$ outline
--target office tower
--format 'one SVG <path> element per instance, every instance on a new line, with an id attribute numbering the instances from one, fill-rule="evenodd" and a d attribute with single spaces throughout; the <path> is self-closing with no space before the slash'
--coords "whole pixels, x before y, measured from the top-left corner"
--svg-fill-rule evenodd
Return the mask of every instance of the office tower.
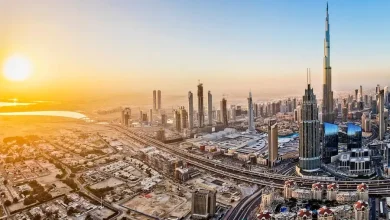
<path id="1" fill-rule="evenodd" d="M 377 84 L 376 89 L 376 94 L 379 94 L 380 90 L 380 86 L 381 85 Z"/>
<path id="2" fill-rule="evenodd" d="M 373 114 L 377 114 L 378 112 L 377 100 L 371 100 L 371 111 Z"/>
<path id="3" fill-rule="evenodd" d="M 338 125 L 328 123 L 324 123 L 323 126 L 324 132 L 324 136 L 322 148 L 322 159 L 323 163 L 327 163 L 325 164 L 331 163 L 331 158 L 337 155 L 338 155 Z"/>
<path id="4" fill-rule="evenodd" d="M 186 111 L 184 106 L 183 106 L 179 108 L 180 112 L 181 128 L 182 131 L 187 128 L 188 128 L 188 115 L 187 111 Z"/>
<path id="5" fill-rule="evenodd" d="M 348 150 L 355 149 L 360 149 L 362 146 L 362 128 L 352 123 L 348 123 L 347 126 L 347 138 L 348 136 L 347 144 L 347 148 Z"/>
<path id="6" fill-rule="evenodd" d="M 379 102 L 378 104 L 379 108 L 378 116 L 379 132 L 379 137 L 378 135 L 379 140 L 383 140 L 384 138 L 384 134 L 386 129 L 384 115 L 384 90 L 381 90 L 380 89 L 378 98 Z"/>
<path id="7" fill-rule="evenodd" d="M 127 107 L 127 109 L 126 107 L 123 111 L 122 109 L 122 125 L 129 126 L 129 121 L 131 117 L 131 109 Z"/>
<path id="8" fill-rule="evenodd" d="M 227 108 L 227 102 L 225 98 L 223 98 L 221 102 L 221 109 L 222 123 L 226 126 L 228 126 Z"/>
<path id="9" fill-rule="evenodd" d="M 161 101 L 162 103 L 161 98 L 161 92 L 159 89 L 157 92 L 157 103 L 158 107 L 157 105 L 158 110 L 161 110 L 162 106 L 161 108 Z"/>
<path id="10" fill-rule="evenodd" d="M 277 120 L 269 120 L 268 125 L 268 165 L 269 167 L 273 167 L 278 157 L 278 127 L 276 121 Z"/>
<path id="11" fill-rule="evenodd" d="M 296 109 L 297 107 L 297 99 L 295 98 L 294 97 L 292 102 L 293 104 L 293 109 Z"/>
<path id="12" fill-rule="evenodd" d="M 216 209 L 216 191 L 212 190 L 198 189 L 192 192 L 191 207 L 191 218 L 194 219 L 208 219 L 215 215 Z"/>
<path id="13" fill-rule="evenodd" d="M 208 125 L 210 125 L 211 127 L 212 123 L 212 118 L 213 120 L 212 111 L 212 95 L 210 91 L 208 91 Z"/>
<path id="14" fill-rule="evenodd" d="M 367 113 L 368 112 L 364 112 L 361 118 L 361 122 L 363 131 L 367 132 L 371 132 L 371 114 Z"/>
<path id="15" fill-rule="evenodd" d="M 189 107 L 189 129 L 191 130 L 193 129 L 194 121 L 194 116 L 193 101 L 193 94 L 190 90 L 188 93 Z"/>
<path id="16" fill-rule="evenodd" d="M 368 106 L 368 95 L 364 95 L 364 102 L 365 106 Z"/>
<path id="17" fill-rule="evenodd" d="M 149 113 L 149 117 L 150 125 L 152 125 L 153 121 L 153 109 L 150 109 Z"/>
<path id="18" fill-rule="evenodd" d="M 332 79 L 331 75 L 330 56 L 330 40 L 329 19 L 328 6 L 327 4 L 326 15 L 325 31 L 324 48 L 324 54 L 323 67 L 324 65 L 323 74 L 323 91 L 322 112 L 322 122 L 334 123 L 333 102 Z"/>
<path id="19" fill-rule="evenodd" d="M 180 109 L 178 109 L 174 111 L 175 123 L 175 127 L 176 131 L 181 132 L 181 120 L 180 113 Z"/>
<path id="20" fill-rule="evenodd" d="M 142 122 L 147 122 L 148 120 L 148 118 L 147 113 L 143 113 L 142 118 Z"/>
<path id="21" fill-rule="evenodd" d="M 362 102 L 363 102 L 363 92 L 362 85 L 360 85 L 359 92 L 359 101 Z"/>
<path id="22" fill-rule="evenodd" d="M 302 117 L 301 112 L 302 114 L 301 110 L 302 112 L 301 107 L 301 105 L 298 105 L 296 109 L 294 111 L 294 120 L 296 123 L 300 123 Z"/>
<path id="23" fill-rule="evenodd" d="M 166 126 L 167 122 L 167 118 L 166 114 L 161 114 L 161 124 L 162 126 Z"/>
<path id="24" fill-rule="evenodd" d="M 157 103 L 156 90 L 153 90 L 153 110 L 156 111 L 157 107 Z"/>
<path id="25" fill-rule="evenodd" d="M 389 105 L 389 101 L 390 103 L 389 96 L 390 98 L 389 93 L 388 86 L 385 86 L 384 89 L 384 103 L 387 108 Z"/>
<path id="26" fill-rule="evenodd" d="M 144 112 L 140 111 L 140 120 L 142 123 L 143 119 L 143 113 Z"/>
<path id="27" fill-rule="evenodd" d="M 252 95 L 250 91 L 248 99 L 248 131 L 250 132 L 254 132 L 255 130 L 254 119 L 253 110 Z"/>
<path id="28" fill-rule="evenodd" d="M 355 89 L 355 96 L 354 100 L 357 101 L 358 101 L 358 89 Z"/>
<path id="29" fill-rule="evenodd" d="M 258 104 L 254 103 L 254 117 L 258 117 Z"/>
<path id="30" fill-rule="evenodd" d="M 219 108 L 219 110 L 216 110 L 216 118 L 217 122 L 222 123 L 222 112 Z"/>
<path id="31" fill-rule="evenodd" d="M 321 164 L 320 159 L 320 122 L 318 119 L 318 110 L 316 98 L 314 94 L 310 84 L 308 86 L 303 97 L 302 110 L 302 117 L 299 128 L 299 167 L 304 171 L 310 172 L 319 170 Z"/>
<path id="32" fill-rule="evenodd" d="M 232 118 L 230 118 L 234 121 L 236 121 L 236 110 L 234 105 L 232 105 L 231 108 L 231 114 Z"/>
<path id="33" fill-rule="evenodd" d="M 203 96 L 203 84 L 199 83 L 198 85 L 198 89 L 197 93 L 198 97 L 198 127 L 203 127 L 204 125 L 204 113 Z"/>

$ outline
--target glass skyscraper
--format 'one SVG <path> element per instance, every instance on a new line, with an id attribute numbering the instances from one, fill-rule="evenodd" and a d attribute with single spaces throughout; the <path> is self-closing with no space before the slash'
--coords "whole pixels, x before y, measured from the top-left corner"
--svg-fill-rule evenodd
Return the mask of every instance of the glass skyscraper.
<path id="1" fill-rule="evenodd" d="M 331 157 L 334 156 L 338 155 L 338 140 L 339 142 L 338 135 L 338 125 L 333 124 L 329 123 L 325 123 L 323 124 L 324 128 L 324 138 L 322 148 L 322 159 L 323 163 L 330 163 L 331 161 Z"/>
<path id="2" fill-rule="evenodd" d="M 348 141 L 347 146 L 348 150 L 356 148 L 361 148 L 362 146 L 362 131 L 361 127 L 356 125 L 352 123 L 348 123 L 347 127 L 347 131 Z"/>

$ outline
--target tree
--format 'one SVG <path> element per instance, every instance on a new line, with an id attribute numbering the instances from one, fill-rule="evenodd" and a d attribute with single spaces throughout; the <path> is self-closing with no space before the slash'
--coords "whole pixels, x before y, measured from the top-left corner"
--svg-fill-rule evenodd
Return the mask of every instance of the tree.
<path id="1" fill-rule="evenodd" d="M 4 203 L 5 206 L 9 206 L 13 203 L 9 200 L 6 200 Z"/>
<path id="2" fill-rule="evenodd" d="M 71 173 L 70 176 L 72 178 L 74 178 L 76 175 L 73 173 Z"/>
<path id="3" fill-rule="evenodd" d="M 15 196 L 13 199 L 13 203 L 17 203 L 18 201 L 18 200 Z"/>
<path id="4" fill-rule="evenodd" d="M 8 180 L 6 178 L 3 182 L 4 185 L 7 185 L 8 184 Z"/>

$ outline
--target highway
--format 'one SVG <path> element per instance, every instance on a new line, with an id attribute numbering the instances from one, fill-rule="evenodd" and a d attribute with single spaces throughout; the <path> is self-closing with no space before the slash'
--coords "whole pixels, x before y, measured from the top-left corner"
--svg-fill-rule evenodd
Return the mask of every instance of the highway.
<path id="1" fill-rule="evenodd" d="M 119 125 L 107 125 L 110 127 L 136 141 L 147 146 L 154 146 L 162 150 L 170 153 L 182 159 L 188 163 L 194 166 L 235 179 L 264 186 L 268 186 L 271 182 L 277 188 L 283 188 L 285 180 L 292 180 L 296 182 L 299 187 L 310 189 L 313 183 L 320 182 L 324 185 L 331 182 L 327 181 L 304 179 L 300 177 L 292 176 L 287 176 L 279 174 L 269 173 L 264 173 L 248 170 L 241 167 L 233 166 L 208 159 L 202 156 L 192 154 L 173 146 L 161 142 L 151 137 L 134 132 Z M 360 180 L 336 181 L 339 185 L 340 191 L 355 191 L 357 185 L 363 182 L 369 185 L 370 194 L 377 195 L 390 195 L 390 179 L 384 180 Z"/>
<path id="2" fill-rule="evenodd" d="M 251 195 L 246 197 L 239 202 L 234 208 L 230 210 L 224 219 L 225 220 L 238 220 L 249 219 L 251 213 L 254 209 L 260 205 L 261 199 L 262 189 L 260 189 Z"/>

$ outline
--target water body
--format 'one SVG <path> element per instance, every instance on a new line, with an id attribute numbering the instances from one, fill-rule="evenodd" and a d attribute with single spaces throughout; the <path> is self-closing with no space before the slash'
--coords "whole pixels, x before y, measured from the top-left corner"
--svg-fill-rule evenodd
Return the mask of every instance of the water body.
<path id="1" fill-rule="evenodd" d="M 27 103 L 11 102 L 0 102 L 0 107 L 16 106 L 25 106 L 34 104 L 36 103 Z"/>
<path id="2" fill-rule="evenodd" d="M 0 116 L 51 116 L 62 117 L 78 119 L 83 120 L 90 122 L 93 121 L 87 117 L 87 116 L 83 114 L 78 112 L 68 111 L 27 111 L 25 112 L 6 112 L 0 113 Z"/>

